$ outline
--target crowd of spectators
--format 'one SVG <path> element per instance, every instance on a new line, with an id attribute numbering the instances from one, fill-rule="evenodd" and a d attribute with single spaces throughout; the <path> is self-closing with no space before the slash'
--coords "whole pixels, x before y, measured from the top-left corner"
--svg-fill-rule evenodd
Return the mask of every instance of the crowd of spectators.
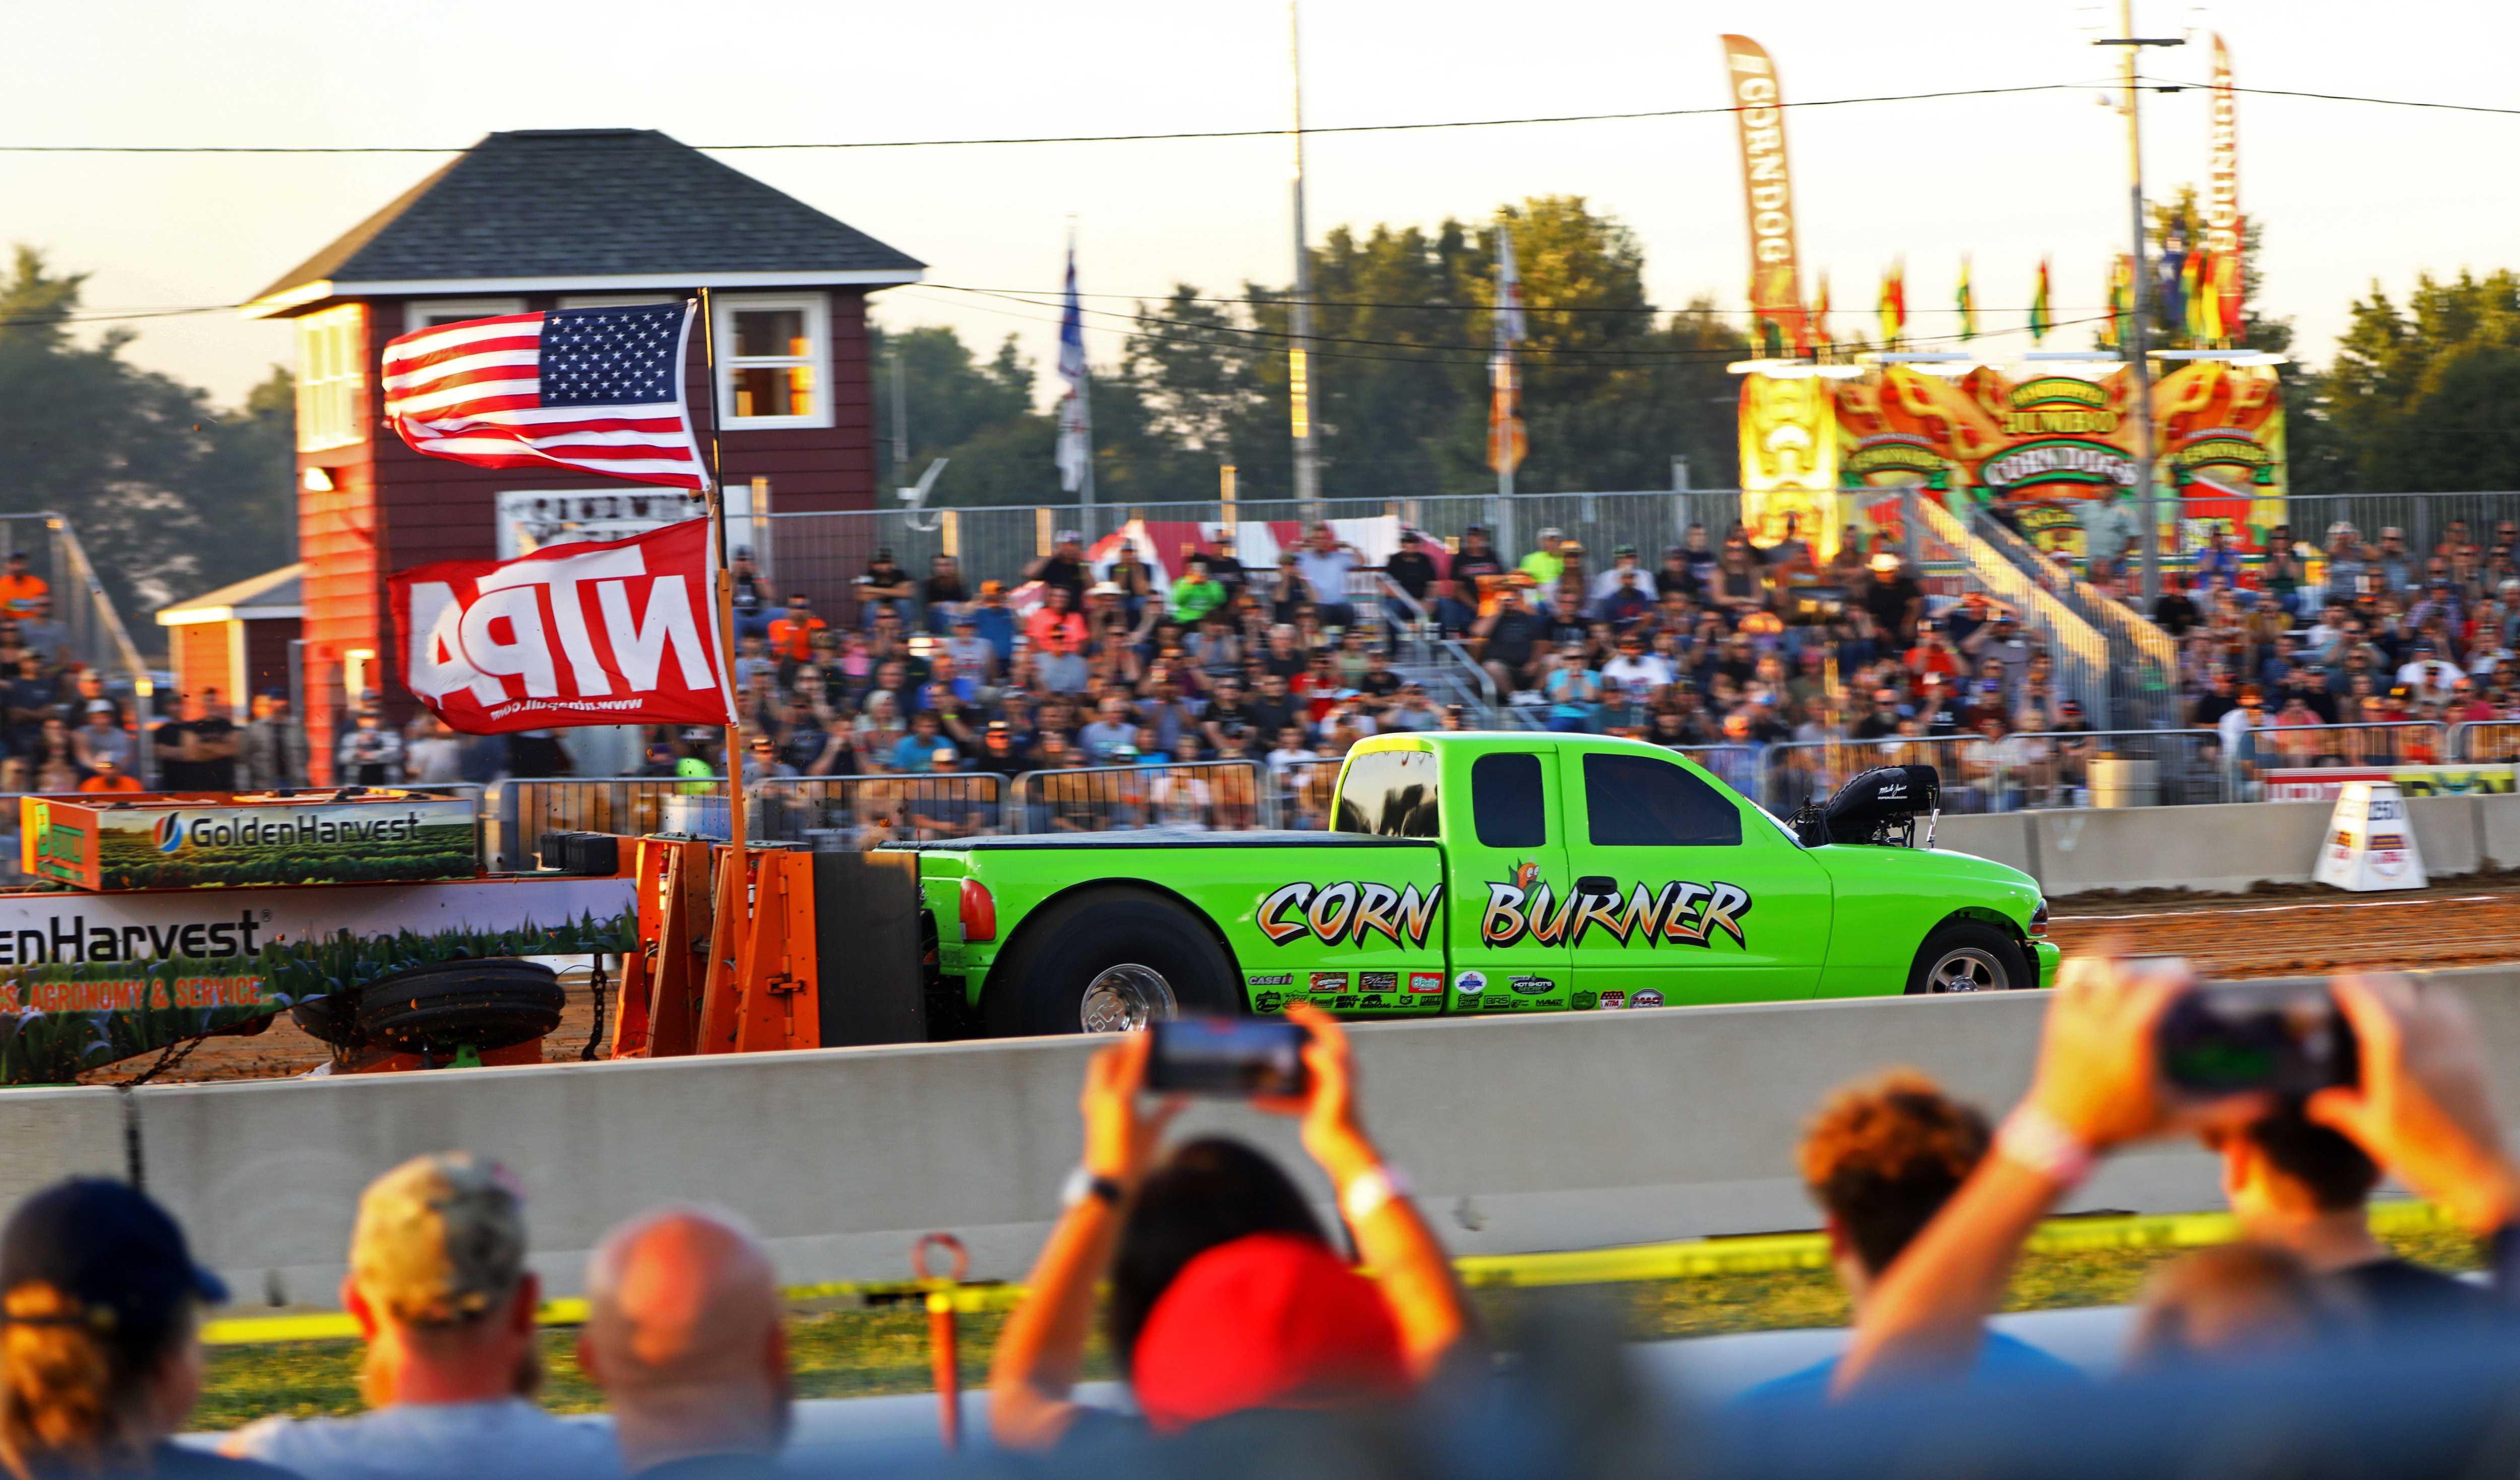
<path id="1" fill-rule="evenodd" d="M 2410 550 L 2401 528 L 2385 525 L 2370 539 L 2347 521 L 2332 523 L 2317 551 L 2306 551 L 2286 525 L 2270 530 L 2263 553 L 2246 557 L 2220 531 L 2194 556 L 2192 574 L 2169 574 L 2149 614 L 2180 646 L 2182 690 L 2190 726 L 2218 730 L 2227 749 L 2278 766 L 2444 762 L 2443 726 L 2520 720 L 2520 679 L 2511 662 L 2520 631 L 2520 523 L 2501 520 L 2482 546 L 2464 519 L 2452 518 L 2429 553 Z M 2104 584 L 2122 590 L 2129 579 L 2122 561 L 2099 572 Z"/>
<path id="2" fill-rule="evenodd" d="M 1813 1118 L 1798 1158 L 1854 1318 L 1843 1354 L 1732 1400 L 1762 1435 L 1851 1401 L 1950 1391 L 1992 1402 L 2059 1391 L 2101 1397 L 2113 1378 L 1986 1328 L 2015 1259 L 2040 1221 L 2118 1149 L 2151 1138 L 2191 1136 L 2218 1156 L 2238 1237 L 2157 1265 L 2135 1305 L 2121 1374 L 2178 1373 L 2183 1382 L 2331 1355 L 2421 1352 L 2520 1334 L 2520 1169 L 2504 1149 L 2475 1022 L 2456 991 L 2391 976 L 2339 978 L 2325 988 L 2359 1047 L 2346 1080 L 2308 1094 L 2177 1089 L 2162 1063 L 2162 1023 L 2199 985 L 2179 966 L 2089 957 L 2069 961 L 2051 999 L 2027 1094 L 1997 1123 L 1911 1069 L 1846 1086 Z M 227 1292 L 165 1212 L 129 1185 L 80 1178 L 35 1193 L 0 1229 L 0 1458 L 14 1475 L 147 1473 L 375 1480 L 443 1476 L 772 1476 L 792 1425 L 788 1309 L 768 1253 L 736 1213 L 686 1206 L 652 1208 L 607 1233 L 588 1260 L 577 1363 L 607 1399 L 609 1427 L 553 1417 L 534 1402 L 544 1372 L 523 1189 L 498 1166 L 459 1151 L 421 1155 L 377 1178 L 359 1199 L 339 1296 L 366 1343 L 358 1414 L 262 1417 L 207 1448 L 174 1443 L 202 1390 L 201 1320 Z M 1273 1414 L 1381 1413 L 1436 1392 L 1466 1413 L 1504 1368 L 1437 1233 L 1371 1133 L 1351 1046 L 1334 1018 L 1297 1003 L 1307 1079 L 1293 1099 L 1251 1100 L 1248 1111 L 1287 1116 L 1332 1191 L 1333 1229 L 1277 1160 L 1238 1138 L 1210 1134 L 1165 1144 L 1183 1101 L 1148 1092 L 1151 1035 L 1126 1035 L 1091 1056 L 1080 1100 L 1083 1152 L 1025 1289 L 998 1334 L 989 1377 L 988 1423 L 997 1446 L 1117 1461 L 1148 1438 L 1222 1433 Z M 2465 1280 L 2402 1258 L 2372 1236 L 2366 1203 L 2384 1172 L 2422 1193 L 2490 1251 L 2485 1278 Z M 1097 1323 L 1130 1399 L 1126 1411 L 1078 1398 Z"/>
<path id="3" fill-rule="evenodd" d="M 1847 526 L 1823 561 L 1790 520 L 1778 541 L 1694 525 L 1667 549 L 1594 548 L 1552 527 L 1517 557 L 1473 525 L 1442 551 L 1412 530 L 1375 565 L 1321 524 L 1265 569 L 1218 553 L 1167 552 L 1168 581 L 1129 543 L 1098 561 L 1071 529 L 1031 563 L 977 580 L 940 554 L 922 577 L 879 550 L 838 609 L 777 591 L 742 551 L 734 560 L 738 648 L 733 667 L 747 782 L 1163 768 L 1179 782 L 1035 784 L 1036 827 L 1240 826 L 1274 806 L 1290 824 L 1320 826 L 1338 758 L 1374 733 L 1496 725 L 1628 736 L 1689 750 L 1766 805 L 1790 808 L 1873 763 L 1931 762 L 1965 811 L 2076 803 L 2103 743 L 2026 615 L 1975 590 L 1928 594 L 1928 579 L 1883 531 Z M 2148 614 L 2180 650 L 2176 722 L 2212 734 L 2188 758 L 2247 780 L 2269 767 L 2446 761 L 2448 725 L 2520 719 L 2520 572 L 2508 520 L 2481 547 L 2455 518 L 2427 554 L 2388 527 L 2370 541 L 2340 521 L 2312 552 L 2279 525 L 2247 555 L 2219 529 L 2169 570 Z M 163 785 L 302 785 L 310 740 L 280 693 L 258 694 L 239 725 L 213 691 L 180 697 L 174 717 L 143 732 L 92 673 L 49 656 L 40 579 L 1 578 L 0 661 L 16 787 L 131 789 L 135 734 L 145 736 Z M 438 784 L 551 775 L 705 779 L 724 775 L 724 732 L 706 728 L 459 737 L 425 712 L 395 726 L 370 694 L 321 741 L 343 782 Z M 954 785 L 882 790 L 881 827 L 949 832 L 997 825 Z M 2103 594 L 2138 606 L 2130 557 L 2059 558 Z M 1177 768 L 1211 761 L 1257 762 L 1267 799 L 1250 780 Z M 907 817 L 903 794 L 943 804 Z"/>

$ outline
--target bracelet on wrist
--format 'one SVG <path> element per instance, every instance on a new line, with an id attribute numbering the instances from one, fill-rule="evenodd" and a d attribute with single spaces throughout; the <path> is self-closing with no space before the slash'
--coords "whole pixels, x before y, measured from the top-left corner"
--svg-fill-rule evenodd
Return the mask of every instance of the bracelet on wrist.
<path id="1" fill-rule="evenodd" d="M 1061 1199 L 1063 1208 L 1072 1210 L 1090 1199 L 1116 1209 L 1126 1197 L 1126 1188 L 1117 1180 L 1093 1174 L 1086 1166 L 1079 1165 L 1069 1175 L 1062 1187 Z"/>
<path id="2" fill-rule="evenodd" d="M 2006 1116 L 1994 1137 L 1993 1147 L 1997 1154 L 2054 1183 L 2061 1189 L 2079 1186 L 2094 1164 L 2096 1154 L 2089 1144 L 2042 1107 L 2026 1100 Z"/>
<path id="3" fill-rule="evenodd" d="M 1406 1177 L 1398 1168 L 1385 1165 L 1372 1168 L 1349 1180 L 1340 1196 L 1341 1210 L 1349 1224 L 1361 1224 L 1398 1197 L 1406 1194 L 1409 1188 Z"/>

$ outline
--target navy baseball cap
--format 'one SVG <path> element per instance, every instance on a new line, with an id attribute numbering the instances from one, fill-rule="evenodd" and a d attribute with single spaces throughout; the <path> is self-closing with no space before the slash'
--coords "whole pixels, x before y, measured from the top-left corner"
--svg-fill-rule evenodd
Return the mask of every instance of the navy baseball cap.
<path id="1" fill-rule="evenodd" d="M 31 1282 L 46 1282 L 78 1303 L 87 1322 L 131 1332 L 168 1327 L 188 1296 L 211 1304 L 225 1303 L 230 1293 L 221 1278 L 193 1261 L 181 1228 L 158 1203 L 125 1183 L 78 1177 L 54 1185 L 22 1202 L 0 1231 L 0 1291 Z"/>

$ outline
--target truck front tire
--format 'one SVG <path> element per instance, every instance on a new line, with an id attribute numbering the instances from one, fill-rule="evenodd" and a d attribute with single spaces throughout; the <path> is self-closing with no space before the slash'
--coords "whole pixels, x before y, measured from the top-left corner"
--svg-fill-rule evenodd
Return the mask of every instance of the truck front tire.
<path id="1" fill-rule="evenodd" d="M 2038 985 L 2037 973 L 2018 942 L 2003 929 L 1978 919 L 1949 919 L 1930 934 L 1913 961 L 1906 991 L 1910 995 L 2028 988 Z"/>
<path id="2" fill-rule="evenodd" d="M 1143 1026 L 1150 1017 L 1183 1013 L 1234 1013 L 1240 1010 L 1233 963 L 1206 924 L 1184 906 L 1152 893 L 1135 890 L 1094 890 L 1055 904 L 1028 923 L 1013 949 L 994 963 L 981 1009 L 991 1037 L 1065 1034 Z"/>

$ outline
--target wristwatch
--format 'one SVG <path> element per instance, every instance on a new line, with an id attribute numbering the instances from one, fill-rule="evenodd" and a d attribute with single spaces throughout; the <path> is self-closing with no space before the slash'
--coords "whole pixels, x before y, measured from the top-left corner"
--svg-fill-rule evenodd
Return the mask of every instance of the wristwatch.
<path id="1" fill-rule="evenodd" d="M 1086 1167 L 1079 1165 L 1069 1175 L 1062 1186 L 1061 1198 L 1063 1208 L 1072 1209 L 1090 1198 L 1099 1200 L 1108 1207 L 1117 1208 L 1125 1198 L 1125 1189 L 1116 1180 L 1092 1174 Z"/>

